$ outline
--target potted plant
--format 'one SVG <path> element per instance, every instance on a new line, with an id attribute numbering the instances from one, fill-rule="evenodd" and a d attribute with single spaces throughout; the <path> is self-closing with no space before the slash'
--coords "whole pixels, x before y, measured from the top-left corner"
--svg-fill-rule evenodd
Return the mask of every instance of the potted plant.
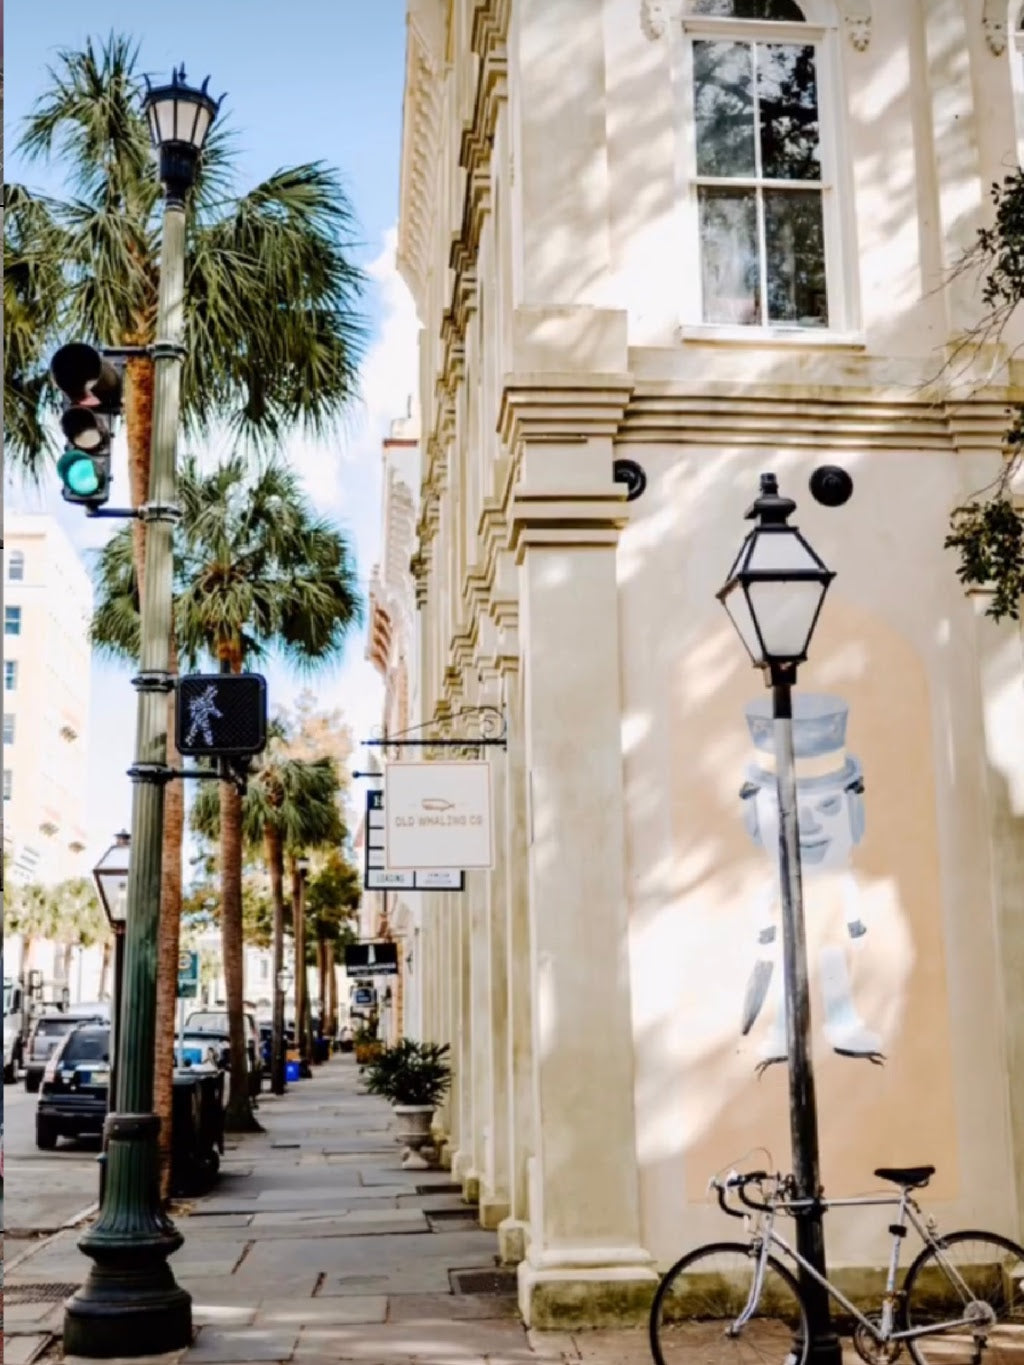
<path id="1" fill-rule="evenodd" d="M 369 1027 L 363 1026 L 354 1033 L 353 1044 L 356 1064 L 361 1067 L 365 1066 L 373 1061 L 384 1049 L 384 1045 L 378 1040 L 376 1027 Z"/>
<path id="2" fill-rule="evenodd" d="M 427 1164 L 425 1150 L 430 1144 L 432 1118 L 437 1105 L 450 1087 L 452 1070 L 446 1059 L 450 1046 L 422 1042 L 406 1038 L 385 1049 L 366 1066 L 366 1090 L 390 1101 L 398 1123 L 397 1139 L 404 1147 L 405 1165 Z M 436 1159 L 436 1152 L 431 1152 L 431 1159 Z"/>

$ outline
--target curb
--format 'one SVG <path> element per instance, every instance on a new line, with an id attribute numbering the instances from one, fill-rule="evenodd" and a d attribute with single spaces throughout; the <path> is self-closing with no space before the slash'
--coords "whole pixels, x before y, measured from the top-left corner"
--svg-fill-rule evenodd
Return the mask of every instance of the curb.
<path id="1" fill-rule="evenodd" d="M 16 1257 L 6 1263 L 4 1267 L 4 1279 L 6 1283 L 12 1273 L 22 1264 L 31 1258 L 41 1249 L 60 1236 L 62 1232 L 72 1229 L 99 1210 L 98 1202 L 94 1201 L 74 1214 L 56 1231 L 41 1239 Z"/>

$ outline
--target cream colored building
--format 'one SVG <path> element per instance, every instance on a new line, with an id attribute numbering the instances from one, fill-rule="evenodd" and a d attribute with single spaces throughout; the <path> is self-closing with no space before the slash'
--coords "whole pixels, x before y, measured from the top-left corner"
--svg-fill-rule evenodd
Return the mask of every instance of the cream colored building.
<path id="1" fill-rule="evenodd" d="M 979 320 L 980 287 L 956 266 L 990 212 L 989 190 L 1024 146 L 1024 41 L 1004 0 L 409 0 L 399 249 L 422 324 L 422 476 L 418 558 L 422 720 L 488 702 L 506 707 L 509 746 L 493 760 L 498 852 L 493 872 L 470 874 L 467 894 L 423 898 L 424 1033 L 454 1043 L 458 1076 L 441 1119 L 450 1165 L 519 1272 L 522 1305 L 535 1324 L 598 1323 L 636 1311 L 662 1268 L 690 1245 L 733 1233 L 706 1195 L 708 1176 L 735 1165 L 789 1167 L 786 1066 L 769 1065 L 778 1015 L 770 759 L 764 740 L 764 688 L 715 598 L 743 536 L 760 474 L 771 470 L 800 507 L 795 520 L 837 576 L 799 681 L 798 746 L 823 1183 L 835 1196 L 875 1187 L 874 1166 L 929 1161 L 939 1168 L 926 1197 L 942 1224 L 1024 1233 L 1024 661 L 1019 626 L 993 624 L 962 592 L 944 542 L 950 510 L 997 473 L 1008 402 L 1024 400 L 1020 318 L 982 351 L 959 346 Z M 828 1219 L 831 1265 L 879 1264 L 879 1219 L 869 1210 Z M 822 463 L 842 465 L 856 482 L 852 501 L 831 511 L 809 497 L 808 476 Z M 641 466 L 647 488 L 630 502 L 612 472 L 618 459 Z M 773 962 L 772 984 L 754 1009 L 749 994 L 758 962 Z"/>
<path id="2" fill-rule="evenodd" d="M 415 548 L 420 476 L 419 424 L 410 404 L 407 416 L 393 421 L 388 436 L 382 444 L 382 517 L 380 561 L 374 568 L 370 584 L 366 655 L 381 675 L 384 687 L 381 734 L 393 736 L 410 728 L 419 712 L 419 638 L 415 582 L 410 565 Z M 366 890 L 360 907 L 360 936 L 364 939 L 383 937 L 399 942 L 399 974 L 397 978 L 378 978 L 375 983 L 381 1000 L 381 1037 L 392 1041 L 405 1034 L 419 1037 L 422 1031 L 422 966 L 418 960 L 421 918 L 418 907 L 423 893 L 394 890 Z M 365 828 L 360 826 L 356 843 L 362 857 Z M 380 750 L 368 750 L 376 759 Z"/>
<path id="3" fill-rule="evenodd" d="M 4 833 L 14 879 L 50 884 L 89 873 L 86 845 L 87 778 L 91 648 L 87 637 L 93 608 L 90 578 L 67 537 L 52 516 L 7 516 L 4 531 Z"/>

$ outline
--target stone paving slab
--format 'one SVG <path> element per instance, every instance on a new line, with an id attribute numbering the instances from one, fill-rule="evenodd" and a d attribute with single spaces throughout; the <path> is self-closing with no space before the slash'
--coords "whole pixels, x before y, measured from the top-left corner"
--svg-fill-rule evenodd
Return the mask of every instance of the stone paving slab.
<path id="1" fill-rule="evenodd" d="M 15 1336 L 5 1333 L 3 1344 L 3 1365 L 31 1365 L 46 1347 L 50 1339 L 47 1334 Z"/>
<path id="2" fill-rule="evenodd" d="M 296 1359 L 311 1355 L 343 1360 L 377 1361 L 391 1357 L 437 1362 L 462 1362 L 496 1358 L 510 1362 L 563 1362 L 562 1352 L 538 1354 L 532 1350 L 522 1326 L 514 1323 L 465 1321 L 460 1323 L 388 1324 L 381 1326 L 335 1327 L 307 1326 L 303 1328 Z"/>
<path id="3" fill-rule="evenodd" d="M 334 1325 L 338 1326 L 354 1324 L 383 1324 L 389 1315 L 389 1302 L 385 1295 L 354 1295 L 346 1298 L 316 1298 L 311 1301 L 301 1301 L 294 1299 L 266 1299 L 260 1301 L 256 1314 L 257 1324 L 271 1326 Z"/>
<path id="4" fill-rule="evenodd" d="M 183 1360 L 186 1365 L 255 1365 L 259 1362 L 287 1362 L 294 1353 L 299 1337 L 299 1329 L 273 1329 L 265 1327 L 238 1328 L 238 1329 L 202 1327 L 193 1346 L 184 1353 Z"/>
<path id="5" fill-rule="evenodd" d="M 515 1295 L 457 1295 L 450 1293 L 393 1295 L 389 1301 L 388 1322 L 448 1322 L 478 1320 L 518 1319 L 518 1310 Z"/>
<path id="6" fill-rule="evenodd" d="M 283 1237 L 306 1236 L 346 1236 L 392 1233 L 414 1234 L 430 1232 L 425 1214 L 412 1210 L 385 1209 L 381 1210 L 365 1209 L 361 1210 L 342 1210 L 326 1214 L 315 1214 L 309 1211 L 300 1214 L 284 1210 L 256 1214 L 252 1221 L 252 1236 L 266 1235 Z"/>
<path id="7" fill-rule="evenodd" d="M 176 1281 L 192 1295 L 194 1314 L 199 1307 L 204 1310 L 219 1307 L 238 1306 L 257 1308 L 260 1296 L 254 1286 L 235 1275 L 230 1277 L 209 1277 L 201 1280 L 184 1273 L 176 1273 Z M 282 1273 L 276 1277 L 272 1287 L 274 1293 L 288 1296 L 289 1300 L 298 1303 L 311 1302 L 319 1281 L 317 1273 L 291 1274 L 282 1266 Z"/>
<path id="8" fill-rule="evenodd" d="M 105 1361 L 103 1365 L 178 1365 L 184 1354 L 184 1348 L 177 1351 L 155 1355 L 139 1356 L 128 1358 L 115 1357 Z M 65 1365 L 96 1365 L 95 1359 L 70 1355 L 60 1357 Z"/>

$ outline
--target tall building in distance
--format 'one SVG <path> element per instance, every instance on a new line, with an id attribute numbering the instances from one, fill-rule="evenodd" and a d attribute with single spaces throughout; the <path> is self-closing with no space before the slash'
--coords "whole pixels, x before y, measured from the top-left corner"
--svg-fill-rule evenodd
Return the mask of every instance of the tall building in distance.
<path id="1" fill-rule="evenodd" d="M 50 884 L 86 873 L 86 822 L 90 668 L 89 625 L 93 606 L 90 579 L 65 533 L 51 516 L 8 516 L 4 540 L 3 759 L 4 840 L 14 880 Z"/>

